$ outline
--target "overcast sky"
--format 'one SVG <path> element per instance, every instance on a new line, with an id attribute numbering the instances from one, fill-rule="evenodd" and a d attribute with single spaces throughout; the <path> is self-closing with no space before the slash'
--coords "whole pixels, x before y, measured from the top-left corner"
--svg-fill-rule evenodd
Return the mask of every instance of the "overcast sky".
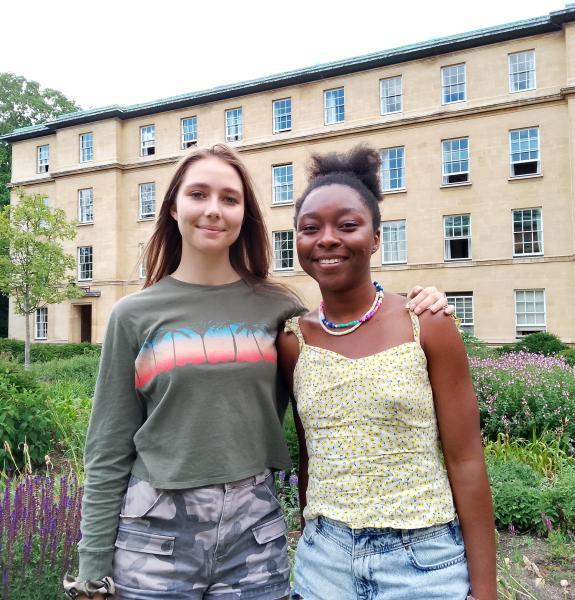
<path id="1" fill-rule="evenodd" d="M 11 72 L 37 81 L 44 87 L 57 88 L 84 108 L 116 104 L 127 105 L 190 92 L 431 39 L 547 14 L 565 7 L 565 2 L 556 0 L 357 0 L 350 1 L 334 0 L 100 0 L 88 2 L 65 0 L 5 0 L 0 11 L 0 72 Z"/>

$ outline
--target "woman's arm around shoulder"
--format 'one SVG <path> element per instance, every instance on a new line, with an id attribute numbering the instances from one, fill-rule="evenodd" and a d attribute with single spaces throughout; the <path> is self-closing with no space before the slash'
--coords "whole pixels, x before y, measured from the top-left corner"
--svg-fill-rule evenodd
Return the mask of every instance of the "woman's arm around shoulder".
<path id="1" fill-rule="evenodd" d="M 465 348 L 460 334 L 453 319 L 440 313 L 432 314 L 428 311 L 420 316 L 421 332 L 421 343 L 427 357 L 429 378 L 432 387 L 439 432 L 447 470 L 463 534 L 473 595 L 479 600 L 496 600 L 496 566 L 494 524 L 491 495 L 484 460 L 477 401 L 473 387 Z"/>

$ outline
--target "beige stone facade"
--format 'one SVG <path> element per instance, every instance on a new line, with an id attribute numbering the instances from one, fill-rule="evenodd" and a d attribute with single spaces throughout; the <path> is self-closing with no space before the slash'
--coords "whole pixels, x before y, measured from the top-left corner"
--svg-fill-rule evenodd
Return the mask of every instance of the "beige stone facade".
<path id="1" fill-rule="evenodd" d="M 150 188 L 141 184 L 155 184 L 155 205 L 157 213 L 175 164 L 182 155 L 182 119 L 196 117 L 198 146 L 226 141 L 226 110 L 242 107 L 241 139 L 229 143 L 240 151 L 253 176 L 270 233 L 293 231 L 293 205 L 287 185 L 283 189 L 287 202 L 274 201 L 273 166 L 291 165 L 293 200 L 305 189 L 305 167 L 311 152 L 344 151 L 361 142 L 392 153 L 382 157 L 382 177 L 387 188 L 381 205 L 386 241 L 385 265 L 383 252 L 373 256 L 373 275 L 391 291 L 406 292 L 415 284 L 433 285 L 458 298 L 455 303 L 469 329 L 491 344 L 510 342 L 525 332 L 541 329 L 556 333 L 566 342 L 575 344 L 575 189 L 575 9 L 568 9 L 506 29 L 498 28 L 405 49 L 272 78 L 137 107 L 77 113 L 40 127 L 13 133 L 13 184 L 47 195 L 50 204 L 64 209 L 71 218 L 79 218 L 79 190 L 91 190 L 92 222 L 78 225 L 78 236 L 66 249 L 75 254 L 79 247 L 92 247 L 92 272 L 89 280 L 78 282 L 89 291 L 83 299 L 47 308 L 47 341 L 101 341 L 111 306 L 121 297 L 140 288 L 139 252 L 152 230 L 155 220 L 141 215 Z M 274 275 L 298 289 L 311 307 L 320 300 L 315 284 L 300 269 L 295 256 L 291 266 L 288 249 L 277 260 Z M 274 100 L 291 99 L 290 129 L 274 133 Z M 343 88 L 343 121 L 326 125 L 326 118 L 339 114 L 324 92 Z M 141 127 L 155 127 L 154 154 L 141 156 Z M 48 172 L 38 173 L 38 146 L 50 145 Z M 92 133 L 92 159 L 81 162 L 81 135 Z M 382 97 L 382 80 L 401 78 L 401 94 L 391 85 L 392 98 Z M 23 338 L 23 321 L 11 312 L 9 336 Z M 465 140 L 445 147 L 445 140 Z M 382 112 L 382 108 L 401 108 L 395 112 Z"/>

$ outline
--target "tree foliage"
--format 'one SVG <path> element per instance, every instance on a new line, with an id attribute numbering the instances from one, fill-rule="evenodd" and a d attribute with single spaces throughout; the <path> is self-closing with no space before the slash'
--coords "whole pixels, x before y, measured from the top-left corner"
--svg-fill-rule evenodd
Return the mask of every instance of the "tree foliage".
<path id="1" fill-rule="evenodd" d="M 29 318 L 37 309 L 48 304 L 56 304 L 70 298 L 82 296 L 82 292 L 76 285 L 74 279 L 75 257 L 65 254 L 61 244 L 62 240 L 73 240 L 76 235 L 75 223 L 68 221 L 64 210 L 51 208 L 45 204 L 43 195 L 37 194 L 28 194 L 21 190 L 17 190 L 17 202 L 13 205 L 7 205 L 0 212 L 0 291 L 12 298 L 15 311 L 26 317 L 26 332 L 25 365 L 29 366 L 30 327 Z"/>

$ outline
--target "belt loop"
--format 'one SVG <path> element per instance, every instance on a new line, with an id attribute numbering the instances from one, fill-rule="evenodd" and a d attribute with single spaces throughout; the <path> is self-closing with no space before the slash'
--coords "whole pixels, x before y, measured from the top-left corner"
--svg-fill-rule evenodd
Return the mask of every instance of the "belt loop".
<path id="1" fill-rule="evenodd" d="M 409 546 L 411 542 L 411 538 L 409 530 L 405 529 L 402 529 L 401 532 L 402 542 L 405 547 Z"/>
<path id="2" fill-rule="evenodd" d="M 259 473 L 255 475 L 254 480 L 254 484 L 257 485 L 264 482 L 268 476 L 272 473 L 270 469 L 265 469 L 264 471 Z"/>

